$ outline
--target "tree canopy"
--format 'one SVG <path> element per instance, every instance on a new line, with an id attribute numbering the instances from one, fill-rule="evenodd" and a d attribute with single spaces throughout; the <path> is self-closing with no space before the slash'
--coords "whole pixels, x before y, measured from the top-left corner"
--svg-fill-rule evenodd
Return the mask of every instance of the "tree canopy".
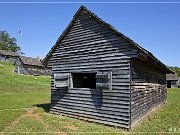
<path id="1" fill-rule="evenodd" d="M 176 67 L 171 67 L 169 68 L 176 72 L 177 76 L 180 77 L 180 67 L 174 66 Z"/>
<path id="2" fill-rule="evenodd" d="M 14 52 L 16 52 L 20 54 L 24 54 L 21 52 L 21 48 L 18 44 L 17 46 L 17 42 L 16 38 L 12 37 L 10 37 L 10 34 L 8 32 L 4 31 L 0 31 L 0 49 L 3 50 L 10 50 Z"/>

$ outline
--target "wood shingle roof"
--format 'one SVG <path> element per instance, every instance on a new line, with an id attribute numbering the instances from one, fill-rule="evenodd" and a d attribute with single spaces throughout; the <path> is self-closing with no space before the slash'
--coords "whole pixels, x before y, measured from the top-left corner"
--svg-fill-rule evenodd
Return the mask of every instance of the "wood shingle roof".
<path id="1" fill-rule="evenodd" d="M 22 59 L 23 64 L 27 65 L 36 66 L 43 67 L 42 63 L 41 62 L 38 58 L 34 58 L 22 56 L 20 56 L 21 61 Z"/>
<path id="2" fill-rule="evenodd" d="M 177 75 L 175 74 L 167 74 L 166 76 L 166 80 L 175 81 L 179 80 L 178 79 Z"/>
<path id="3" fill-rule="evenodd" d="M 15 52 L 8 50 L 0 50 L 0 55 L 11 56 L 18 57 L 19 56 L 17 52 Z"/>

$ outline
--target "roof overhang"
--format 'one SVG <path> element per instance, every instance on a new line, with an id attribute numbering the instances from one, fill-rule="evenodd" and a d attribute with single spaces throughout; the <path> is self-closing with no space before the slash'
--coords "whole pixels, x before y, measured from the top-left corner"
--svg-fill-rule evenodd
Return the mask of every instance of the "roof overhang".
<path id="1" fill-rule="evenodd" d="M 138 55 L 137 59 L 141 60 L 143 62 L 149 66 L 150 66 L 155 69 L 165 73 L 168 74 L 172 74 L 176 73 L 160 61 L 155 57 L 151 54 L 153 53 L 148 52 L 144 52 L 141 50 L 138 51 Z"/>
<path id="2" fill-rule="evenodd" d="M 72 26 L 76 19 L 81 13 L 83 11 L 89 14 L 92 18 L 96 19 L 96 21 L 100 23 L 104 26 L 109 29 L 114 33 L 122 37 L 132 45 L 132 47 L 136 48 L 138 51 L 139 56 L 142 56 L 145 60 L 150 62 L 150 61 L 154 63 L 154 65 L 159 67 L 164 72 L 167 74 L 171 73 L 175 73 L 171 70 L 159 60 L 154 56 L 153 55 L 153 54 L 142 47 L 140 46 L 128 37 L 123 34 L 116 29 L 112 26 L 104 21 L 89 10 L 86 7 L 82 6 L 81 6 L 74 16 L 73 17 L 73 18 L 67 27 L 60 36 L 53 47 L 51 49 L 44 59 L 43 58 L 42 62 L 45 67 L 47 67 L 49 58 L 53 55 L 52 54 L 55 50 L 59 44 L 66 35 Z"/>

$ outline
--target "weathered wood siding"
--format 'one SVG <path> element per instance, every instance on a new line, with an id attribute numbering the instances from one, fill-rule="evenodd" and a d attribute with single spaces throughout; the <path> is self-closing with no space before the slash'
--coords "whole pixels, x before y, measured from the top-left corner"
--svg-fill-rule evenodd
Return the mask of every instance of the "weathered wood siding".
<path id="1" fill-rule="evenodd" d="M 29 75 L 29 73 L 27 69 L 26 69 L 22 63 L 21 64 L 19 60 L 18 62 L 17 60 L 16 65 L 14 72 L 20 74 Z"/>
<path id="2" fill-rule="evenodd" d="M 3 62 L 7 62 L 16 63 L 16 62 L 18 59 L 18 57 L 10 56 L 0 55 L 0 61 Z"/>
<path id="3" fill-rule="evenodd" d="M 138 52 L 122 38 L 113 33 L 108 29 L 97 22 L 93 17 L 89 17 L 86 13 L 82 13 L 77 19 L 63 40 L 62 40 L 50 59 L 48 64 L 52 65 L 51 88 L 51 112 L 60 114 L 64 114 L 69 115 L 73 117 L 85 118 L 88 120 L 106 124 L 111 125 L 122 127 L 129 128 L 130 120 L 130 62 L 129 58 L 136 57 Z M 106 72 L 112 71 L 112 90 L 106 90 L 74 88 L 65 89 L 56 88 L 54 84 L 54 74 L 61 73 L 68 73 L 79 72 L 82 71 L 101 72 L 108 71 Z"/>
<path id="4" fill-rule="evenodd" d="M 167 94 L 166 91 L 165 83 L 166 81 L 166 76 L 165 74 L 158 71 L 159 70 L 154 69 L 150 66 L 146 66 L 146 64 L 142 62 L 136 60 L 132 60 L 131 63 L 131 79 L 132 77 L 131 84 L 131 89 L 132 93 L 131 98 L 131 121 L 132 125 L 140 118 L 144 116 L 154 108 L 159 105 L 165 102 Z"/>
<path id="5" fill-rule="evenodd" d="M 16 66 L 14 70 L 15 74 L 16 73 L 27 75 L 45 75 L 50 76 L 51 74 L 51 70 L 48 68 L 42 67 L 31 65 L 27 65 L 23 64 L 21 60 L 20 61 L 19 57 L 15 63 L 15 67 Z"/>

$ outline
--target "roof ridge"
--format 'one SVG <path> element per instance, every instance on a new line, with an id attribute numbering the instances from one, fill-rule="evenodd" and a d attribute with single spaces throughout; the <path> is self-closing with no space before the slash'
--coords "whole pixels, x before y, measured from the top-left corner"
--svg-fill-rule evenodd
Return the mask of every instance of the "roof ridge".
<path id="1" fill-rule="evenodd" d="M 37 58 L 36 58 L 28 56 L 19 56 L 22 57 L 34 59 L 39 59 Z"/>
<path id="2" fill-rule="evenodd" d="M 30 65 L 40 66 L 43 67 L 43 65 L 41 61 L 39 59 L 25 56 L 20 56 L 20 58 L 23 63 L 23 64 Z"/>
<path id="3" fill-rule="evenodd" d="M 47 59 L 51 56 L 52 52 L 57 48 L 55 47 L 59 45 L 58 44 L 64 37 L 73 24 L 75 20 L 80 14 L 83 11 L 87 12 L 89 15 L 93 17 L 103 25 L 111 30 L 117 34 L 121 36 L 125 39 L 131 44 L 139 50 L 140 50 L 145 53 L 155 61 L 157 62 L 165 68 L 172 72 L 172 70 L 171 70 L 164 64 L 159 60 L 150 52 L 144 48 L 139 45 L 139 44 L 135 42 L 127 36 L 126 36 L 122 33 L 117 30 L 116 28 L 111 25 L 112 24 L 107 23 L 99 17 L 94 13 L 88 9 L 83 5 L 81 5 L 79 9 L 78 9 L 73 17 L 73 18 L 66 28 L 60 36 L 53 47 L 51 49 L 44 59 L 43 59 L 42 63 L 45 64 L 47 63 Z"/>
<path id="4" fill-rule="evenodd" d="M 11 50 L 6 50 L 0 49 L 0 54 L 2 54 L 12 56 L 19 56 L 19 54 L 18 53 Z"/>
<path id="5" fill-rule="evenodd" d="M 137 48 L 141 50 L 147 54 L 149 54 L 152 58 L 153 56 L 153 60 L 154 59 L 161 64 L 167 68 L 169 67 L 164 64 L 158 59 L 149 51 L 141 46 L 137 43 L 131 39 L 130 38 L 119 31 L 113 26 L 110 24 L 106 22 L 102 19 L 99 17 L 94 13 L 90 10 L 86 8 L 86 7 L 82 5 L 80 8 L 81 9 L 82 8 L 83 9 L 91 15 L 92 15 L 97 19 L 106 25 L 108 25 L 108 27 L 112 29 L 112 30 L 116 32 L 122 36 L 132 44 L 137 47 Z"/>

